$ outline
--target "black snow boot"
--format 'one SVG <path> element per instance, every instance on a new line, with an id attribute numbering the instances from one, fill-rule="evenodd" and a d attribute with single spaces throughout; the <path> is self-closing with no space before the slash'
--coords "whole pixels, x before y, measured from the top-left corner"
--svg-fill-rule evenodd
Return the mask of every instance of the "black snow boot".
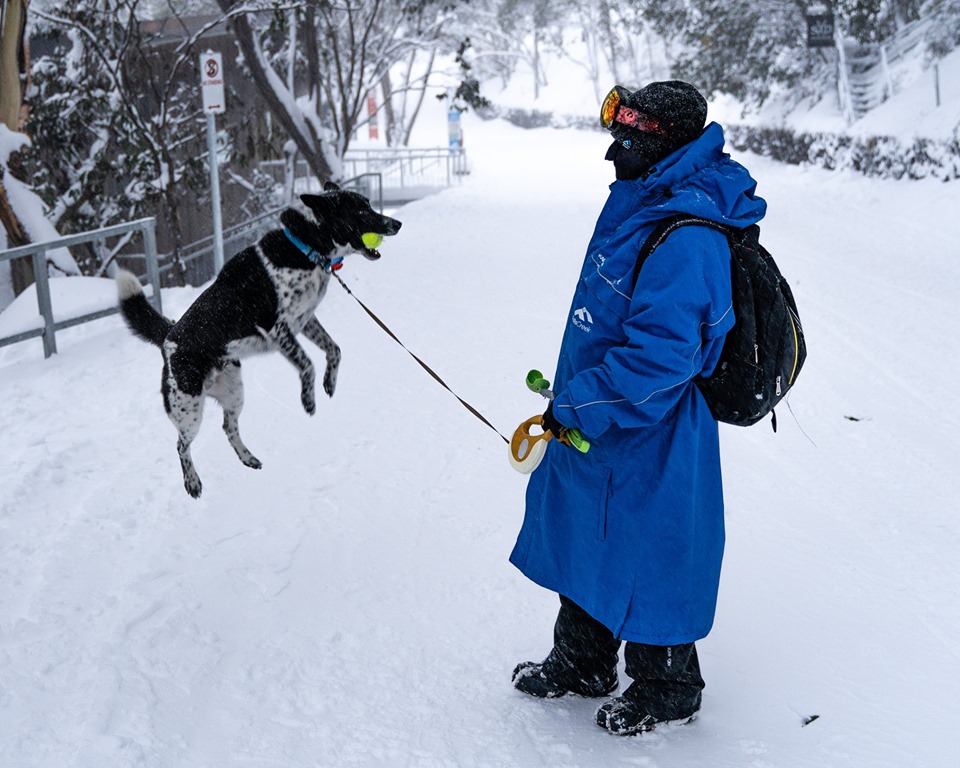
<path id="1" fill-rule="evenodd" d="M 628 642 L 625 651 L 626 673 L 635 680 L 621 695 L 602 705 L 597 712 L 597 724 L 615 735 L 633 735 L 651 731 L 659 724 L 689 723 L 700 708 L 703 684 L 694 643 L 672 646 L 655 646 Z"/>
<path id="2" fill-rule="evenodd" d="M 668 720 L 658 720 L 630 698 L 626 696 L 621 696 L 612 699 L 599 707 L 596 714 L 598 725 L 613 734 L 623 736 L 636 735 L 652 731 L 660 724 L 677 725 L 689 723 L 695 718 L 695 712 L 685 717 Z"/>
<path id="3" fill-rule="evenodd" d="M 560 660 L 553 650 L 544 661 L 540 663 L 529 661 L 518 664 L 512 673 L 512 682 L 516 689 L 529 695 L 542 698 L 555 698 L 570 693 L 586 697 L 604 697 L 616 690 L 618 683 L 616 669 L 600 675 L 592 673 L 581 674 L 576 668 Z"/>
<path id="4" fill-rule="evenodd" d="M 554 698 L 570 693 L 587 697 L 600 697 L 608 695 L 618 687 L 617 669 L 619 642 L 607 628 L 595 620 L 569 599 L 561 596 L 561 606 L 554 629 L 554 648 L 543 662 L 521 662 L 513 671 L 512 680 L 514 687 L 526 694 L 543 698 Z"/>

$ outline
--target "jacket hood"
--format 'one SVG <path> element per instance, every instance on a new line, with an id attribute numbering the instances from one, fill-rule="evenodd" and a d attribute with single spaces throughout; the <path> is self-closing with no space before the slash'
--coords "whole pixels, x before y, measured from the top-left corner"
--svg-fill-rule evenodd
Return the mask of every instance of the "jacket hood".
<path id="1" fill-rule="evenodd" d="M 628 222 L 632 230 L 645 224 L 678 214 L 694 215 L 741 229 L 758 222 L 766 212 L 766 202 L 755 194 L 757 183 L 745 168 L 723 151 L 724 139 L 722 126 L 712 122 L 697 139 L 685 145 L 656 164 L 644 178 L 628 181 L 616 181 L 610 186 L 611 194 L 606 207 L 618 209 L 611 221 Z"/>

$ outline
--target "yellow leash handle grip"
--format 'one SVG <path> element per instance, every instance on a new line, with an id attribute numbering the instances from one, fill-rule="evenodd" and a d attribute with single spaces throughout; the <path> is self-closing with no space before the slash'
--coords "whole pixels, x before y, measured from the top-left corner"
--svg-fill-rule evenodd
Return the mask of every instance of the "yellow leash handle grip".
<path id="1" fill-rule="evenodd" d="M 536 415 L 521 423 L 515 431 L 509 445 L 509 460 L 514 469 L 523 474 L 529 474 L 539 465 L 545 453 L 547 444 L 554 436 L 550 430 L 543 430 L 542 434 L 536 435 L 530 433 L 532 427 L 543 428 L 541 415 Z M 559 438 L 564 443 L 575 448 L 582 453 L 586 453 L 591 446 L 578 430 L 564 430 Z"/>
<path id="2" fill-rule="evenodd" d="M 530 431 L 531 427 L 537 427 L 542 429 L 541 415 L 535 415 L 520 424 L 515 431 L 509 444 L 509 460 L 514 469 L 523 474 L 529 474 L 538 466 L 546 450 L 547 443 L 553 438 L 553 434 L 548 430 L 538 435 L 532 435 Z"/>

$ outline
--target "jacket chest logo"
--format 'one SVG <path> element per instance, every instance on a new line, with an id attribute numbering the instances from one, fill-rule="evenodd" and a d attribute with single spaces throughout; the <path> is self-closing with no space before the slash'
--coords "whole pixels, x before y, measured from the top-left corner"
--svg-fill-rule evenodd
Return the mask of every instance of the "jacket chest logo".
<path id="1" fill-rule="evenodd" d="M 589 333 L 592 328 L 593 320 L 592 316 L 586 306 L 585 306 L 573 311 L 572 323 L 578 328 Z"/>

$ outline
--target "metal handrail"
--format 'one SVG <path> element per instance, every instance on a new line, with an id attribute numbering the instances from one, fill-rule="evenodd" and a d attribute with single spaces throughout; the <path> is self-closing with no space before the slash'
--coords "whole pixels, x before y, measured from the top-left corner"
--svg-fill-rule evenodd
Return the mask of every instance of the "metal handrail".
<path id="1" fill-rule="evenodd" d="M 154 217 L 149 217 L 126 223 L 111 226 L 6 250 L 0 252 L 0 262 L 32 255 L 38 307 L 44 321 L 43 328 L 31 330 L 5 337 L 0 337 L 0 347 L 42 335 L 45 358 L 57 353 L 55 333 L 60 330 L 119 312 L 117 306 L 57 322 L 54 317 L 45 255 L 47 251 L 94 241 L 101 241 L 109 237 L 136 231 L 142 231 L 148 281 L 152 288 L 152 295 L 149 299 L 157 311 L 162 311 L 160 288 L 160 272 L 158 266 Z"/>
<path id="2" fill-rule="evenodd" d="M 240 240 L 264 220 L 278 215 L 284 208 L 280 207 L 265 212 L 243 222 L 226 228 L 223 233 L 223 242 L 225 253 L 228 246 Z M 207 255 L 212 254 L 214 246 L 214 236 L 210 234 L 185 245 L 181 248 L 181 261 L 184 265 L 189 264 Z M 160 273 L 165 273 L 174 268 L 173 262 L 167 261 L 160 269 Z M 160 261 L 169 260 L 172 256 L 172 252 L 160 255 Z"/>

